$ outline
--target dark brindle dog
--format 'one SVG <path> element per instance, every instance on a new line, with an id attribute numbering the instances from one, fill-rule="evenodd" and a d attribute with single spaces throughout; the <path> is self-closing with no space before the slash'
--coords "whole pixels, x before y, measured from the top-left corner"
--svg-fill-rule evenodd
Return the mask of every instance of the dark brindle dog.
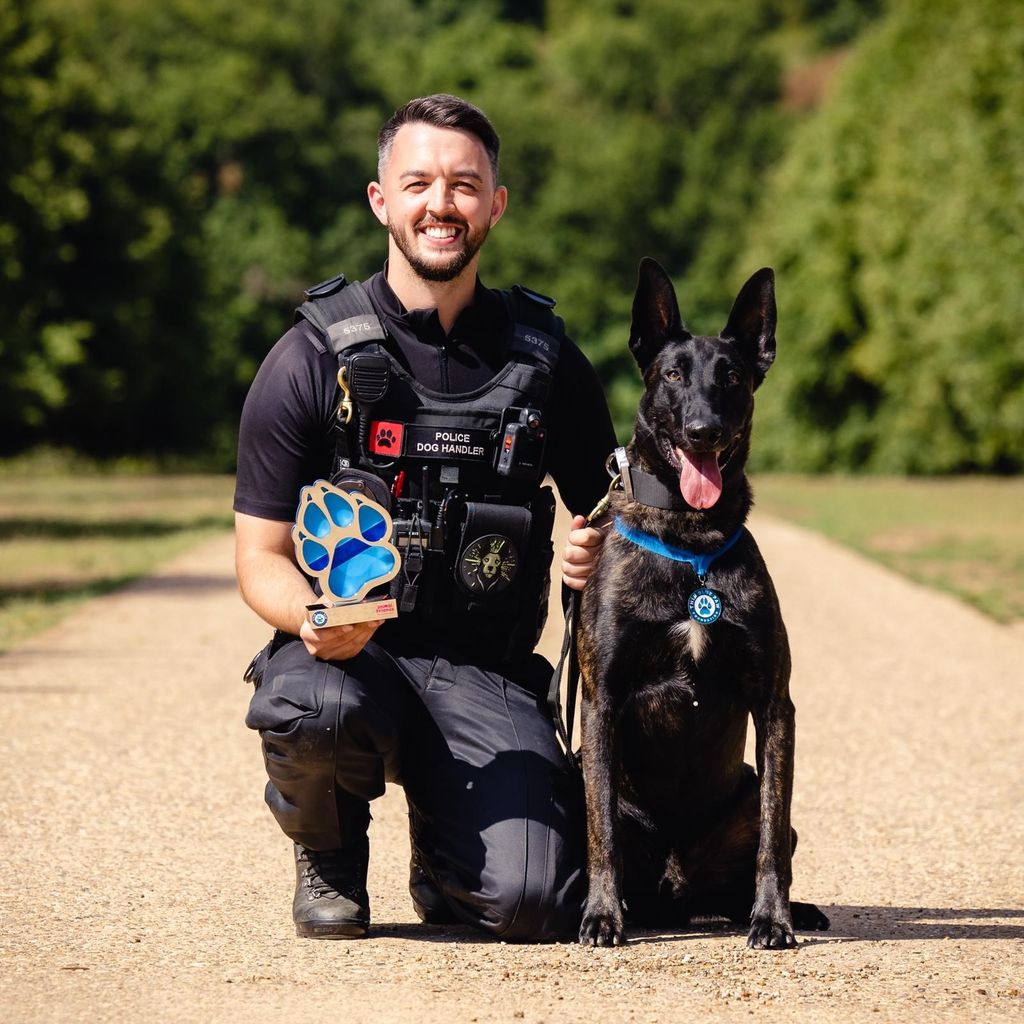
<path id="1" fill-rule="evenodd" d="M 797 837 L 789 825 L 794 753 L 794 709 L 788 690 L 791 656 L 773 584 L 753 538 L 743 527 L 752 502 L 744 467 L 748 455 L 755 391 L 775 358 L 774 272 L 762 268 L 743 287 L 720 337 L 693 336 L 683 327 L 671 281 L 655 260 L 642 260 L 629 345 L 646 381 L 632 441 L 623 454 L 629 466 L 611 507 L 616 519 L 583 594 L 579 649 L 583 678 L 583 758 L 587 808 L 589 891 L 579 941 L 606 947 L 624 942 L 623 899 L 632 920 L 655 926 L 683 925 L 693 916 L 723 916 L 750 927 L 747 944 L 758 949 L 795 946 L 794 929 L 826 929 L 829 921 L 814 905 L 789 902 L 791 856 Z M 748 713 L 755 724 L 757 772 L 743 762 Z"/>

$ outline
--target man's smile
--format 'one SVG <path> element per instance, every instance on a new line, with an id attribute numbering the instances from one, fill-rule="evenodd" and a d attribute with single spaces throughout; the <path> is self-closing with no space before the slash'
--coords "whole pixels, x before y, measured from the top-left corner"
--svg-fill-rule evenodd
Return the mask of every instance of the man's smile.
<path id="1" fill-rule="evenodd" d="M 458 226 L 453 224 L 443 224 L 432 223 L 425 225 L 421 225 L 418 229 L 420 233 L 432 241 L 444 244 L 450 244 L 462 233 L 462 229 Z"/>

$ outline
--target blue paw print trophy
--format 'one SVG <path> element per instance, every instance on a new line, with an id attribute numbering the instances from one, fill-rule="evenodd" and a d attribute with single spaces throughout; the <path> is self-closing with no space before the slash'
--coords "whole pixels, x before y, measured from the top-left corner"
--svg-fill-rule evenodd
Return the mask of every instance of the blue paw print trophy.
<path id="1" fill-rule="evenodd" d="M 391 543 L 392 521 L 386 509 L 358 492 L 347 492 L 321 479 L 301 489 L 295 524 L 291 534 L 300 568 L 319 582 L 325 602 L 307 606 L 308 621 L 317 628 L 397 617 L 397 603 L 393 598 L 365 599 L 370 591 L 396 576 L 400 568 L 399 552 Z"/>

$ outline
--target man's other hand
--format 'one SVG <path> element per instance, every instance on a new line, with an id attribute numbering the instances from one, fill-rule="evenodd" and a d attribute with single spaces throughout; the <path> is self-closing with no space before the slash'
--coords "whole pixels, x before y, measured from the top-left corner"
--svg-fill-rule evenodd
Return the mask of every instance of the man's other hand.
<path id="1" fill-rule="evenodd" d="M 604 538 L 604 529 L 586 526 L 585 516 L 577 515 L 573 519 L 563 554 L 562 569 L 562 578 L 565 585 L 574 590 L 582 590 L 596 563 Z"/>
<path id="2" fill-rule="evenodd" d="M 322 660 L 343 660 L 351 658 L 360 653 L 384 620 L 373 621 L 314 629 L 307 620 L 302 623 L 299 635 L 309 653 Z"/>

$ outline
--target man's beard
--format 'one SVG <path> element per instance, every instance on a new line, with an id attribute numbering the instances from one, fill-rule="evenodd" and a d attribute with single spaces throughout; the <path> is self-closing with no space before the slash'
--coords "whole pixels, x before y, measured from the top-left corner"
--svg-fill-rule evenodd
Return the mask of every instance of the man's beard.
<path id="1" fill-rule="evenodd" d="M 451 224 L 464 230 L 463 241 L 460 249 L 450 254 L 447 260 L 435 262 L 422 259 L 415 250 L 415 244 L 389 220 L 388 230 L 396 245 L 418 277 L 428 281 L 445 282 L 453 280 L 461 274 L 477 254 L 488 234 L 488 229 L 483 229 L 474 236 L 463 221 L 453 220 L 429 220 L 428 225 L 438 225 Z"/>

